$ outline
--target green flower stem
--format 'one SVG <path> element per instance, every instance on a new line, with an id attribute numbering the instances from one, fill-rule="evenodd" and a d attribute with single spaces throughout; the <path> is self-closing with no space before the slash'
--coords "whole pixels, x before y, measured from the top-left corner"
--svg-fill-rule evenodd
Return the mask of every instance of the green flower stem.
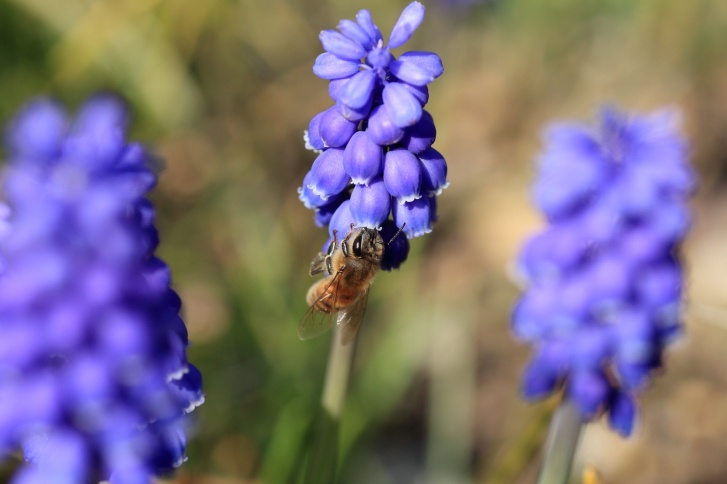
<path id="1" fill-rule="evenodd" d="M 338 457 L 339 428 L 349 380 L 355 347 L 355 340 L 346 345 L 342 345 L 340 330 L 336 327 L 334 334 L 326 372 L 326 376 L 321 401 L 321 412 L 314 437 L 312 449 L 306 470 L 305 484 L 326 484 L 335 482 Z"/>
<path id="2" fill-rule="evenodd" d="M 575 405 L 567 399 L 563 399 L 554 413 L 546 441 L 543 461 L 538 479 L 538 484 L 566 484 L 569 478 L 582 427 L 581 417 Z"/>
<path id="3" fill-rule="evenodd" d="M 321 404 L 324 410 L 330 414 L 336 421 L 340 420 L 345 400 L 354 353 L 355 345 L 355 340 L 346 345 L 341 344 L 341 334 L 338 327 L 336 326 L 333 338 L 327 369 L 325 383 L 322 395 Z"/>

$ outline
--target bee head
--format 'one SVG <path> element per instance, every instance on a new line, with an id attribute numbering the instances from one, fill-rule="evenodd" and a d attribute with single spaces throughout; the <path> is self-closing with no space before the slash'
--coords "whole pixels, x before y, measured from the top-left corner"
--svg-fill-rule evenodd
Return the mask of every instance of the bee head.
<path id="1" fill-rule="evenodd" d="M 384 248 L 384 242 L 379 232 L 375 229 L 363 228 L 358 229 L 354 229 L 349 242 L 353 256 L 365 259 L 378 264 L 383 256 Z"/>

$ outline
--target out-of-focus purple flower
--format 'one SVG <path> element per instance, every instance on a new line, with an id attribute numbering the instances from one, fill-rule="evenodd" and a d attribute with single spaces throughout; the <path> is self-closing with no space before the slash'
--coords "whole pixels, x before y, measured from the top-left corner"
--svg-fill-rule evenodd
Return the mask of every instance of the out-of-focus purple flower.
<path id="1" fill-rule="evenodd" d="M 585 421 L 607 412 L 612 429 L 629 436 L 636 413 L 636 397 L 654 372 L 661 367 L 663 349 L 680 332 L 679 311 L 683 274 L 676 254 L 690 224 L 686 204 L 696 181 L 687 159 L 688 144 L 677 134 L 677 119 L 673 112 L 664 112 L 632 117 L 611 109 L 603 109 L 597 129 L 575 124 L 559 124 L 547 129 L 545 150 L 538 160 L 538 174 L 533 191 L 535 202 L 545 215 L 550 225 L 526 243 L 520 255 L 520 269 L 530 286 L 514 310 L 512 324 L 514 334 L 538 348 L 524 375 L 523 392 L 527 398 L 543 398 L 564 385 Z"/>
<path id="2" fill-rule="evenodd" d="M 153 254 L 158 242 L 153 207 L 145 197 L 156 181 L 149 154 L 139 145 L 126 141 L 127 112 L 121 100 L 105 94 L 88 100 L 74 120 L 69 120 L 61 106 L 43 98 L 26 105 L 7 131 L 9 163 L 4 182 L 10 214 L 0 240 L 4 266 L 0 278 L 0 390 L 0 445 L 3 449 L 22 448 L 26 464 L 14 478 L 14 482 L 83 482 L 100 478 L 118 482 L 148 482 L 152 476 L 179 466 L 185 459 L 185 415 L 203 402 L 201 373 L 186 360 L 187 331 L 179 315 L 181 301 L 172 289 L 169 268 Z"/>
<path id="3" fill-rule="evenodd" d="M 338 25 L 338 31 L 328 30 L 321 32 L 320 37 L 325 52 L 318 57 L 313 68 L 315 75 L 329 81 L 329 94 L 336 104 L 314 117 L 305 136 L 306 147 L 321 153 L 299 189 L 300 198 L 307 207 L 316 210 L 315 222 L 320 225 L 328 222 L 333 225 L 344 217 L 359 226 L 384 228 L 392 218 L 409 239 L 430 232 L 432 223 L 436 220 L 436 198 L 447 185 L 447 168 L 444 157 L 431 147 L 436 137 L 436 128 L 432 117 L 424 108 L 429 99 L 428 84 L 443 73 L 442 61 L 432 52 L 410 51 L 395 57 L 391 51 L 407 42 L 424 19 L 424 7 L 416 0 L 406 7 L 393 28 L 387 45 L 367 10 L 359 10 L 355 20 L 342 20 Z M 408 252 L 408 242 L 405 250 L 389 250 L 403 258 L 382 263 L 384 269 L 398 268 Z M 349 204 L 329 203 L 329 197 L 349 193 Z M 332 163 L 343 152 L 342 164 Z M 350 221 L 343 230 L 337 227 L 342 233 L 348 233 Z M 331 150 L 337 155 L 329 158 Z"/>

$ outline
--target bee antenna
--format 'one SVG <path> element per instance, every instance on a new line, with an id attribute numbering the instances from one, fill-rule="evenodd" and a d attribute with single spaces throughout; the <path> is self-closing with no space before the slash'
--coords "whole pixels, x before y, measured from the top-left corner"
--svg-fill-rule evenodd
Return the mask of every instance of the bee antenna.
<path id="1" fill-rule="evenodd" d="M 396 233 L 389 241 L 387 244 L 387 246 L 391 244 L 401 233 L 406 225 L 406 223 L 404 223 L 399 229 Z"/>

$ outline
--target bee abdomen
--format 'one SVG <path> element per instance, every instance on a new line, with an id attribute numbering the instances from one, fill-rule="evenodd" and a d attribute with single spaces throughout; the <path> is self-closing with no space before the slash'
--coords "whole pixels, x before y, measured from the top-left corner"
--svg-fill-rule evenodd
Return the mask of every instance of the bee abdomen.
<path id="1" fill-rule="evenodd" d="M 317 310 L 324 313 L 330 313 L 350 306 L 357 300 L 361 293 L 360 291 L 347 288 L 340 288 L 337 291 L 327 290 L 327 284 L 315 284 L 309 290 L 307 296 L 307 302 Z"/>

